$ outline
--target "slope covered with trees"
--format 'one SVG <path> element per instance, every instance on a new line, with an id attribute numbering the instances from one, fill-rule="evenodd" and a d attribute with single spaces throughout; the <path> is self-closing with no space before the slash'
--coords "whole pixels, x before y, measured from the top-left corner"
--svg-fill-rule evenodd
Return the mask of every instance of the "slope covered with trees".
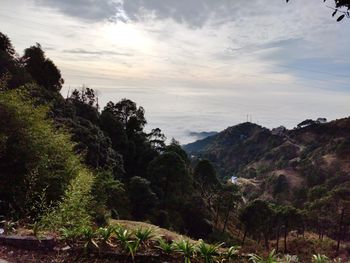
<path id="1" fill-rule="evenodd" d="M 40 221 L 45 225 L 58 229 L 67 225 L 80 225 L 90 218 L 101 225 L 110 218 L 116 218 L 146 220 L 190 235 L 199 236 L 202 232 L 199 226 L 211 233 L 211 214 L 206 206 L 194 211 L 192 204 L 193 199 L 200 198 L 200 193 L 195 186 L 195 182 L 187 155 L 175 141 L 166 147 L 165 138 L 160 129 L 156 128 L 150 134 L 143 131 L 146 124 L 145 110 L 134 102 L 127 99 L 109 103 L 101 109 L 95 91 L 87 87 L 76 89 L 65 99 L 60 93 L 64 81 L 59 70 L 51 59 L 47 58 L 40 44 L 25 49 L 23 57 L 17 54 L 8 37 L 0 33 L 0 69 L 1 79 L 0 102 L 0 178 L 3 183 L 0 187 L 0 215 L 6 219 L 23 220 L 29 223 Z M 192 212 L 192 220 L 187 220 L 189 208 Z"/>

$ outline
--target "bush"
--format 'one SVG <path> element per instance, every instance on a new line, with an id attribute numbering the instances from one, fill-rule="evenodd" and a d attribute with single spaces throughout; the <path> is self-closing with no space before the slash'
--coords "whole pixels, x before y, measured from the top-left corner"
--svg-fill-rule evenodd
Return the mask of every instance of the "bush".
<path id="1" fill-rule="evenodd" d="M 87 170 L 82 170 L 75 179 L 73 179 L 64 196 L 63 200 L 59 202 L 58 206 L 42 218 L 41 222 L 43 226 L 52 230 L 57 230 L 63 227 L 70 228 L 79 228 L 91 225 L 91 216 L 89 212 L 92 199 L 91 193 L 91 189 L 94 179 L 93 175 Z"/>
<path id="2" fill-rule="evenodd" d="M 0 201 L 7 203 L 13 208 L 12 215 L 19 218 L 28 217 L 35 219 L 39 218 L 46 210 L 47 207 L 61 200 L 71 180 L 80 174 L 87 173 L 82 166 L 80 158 L 76 156 L 73 149 L 74 145 L 70 140 L 70 136 L 64 131 L 55 129 L 53 122 L 47 119 L 47 107 L 34 107 L 34 103 L 24 90 L 12 90 L 0 92 L 0 182 Z"/>

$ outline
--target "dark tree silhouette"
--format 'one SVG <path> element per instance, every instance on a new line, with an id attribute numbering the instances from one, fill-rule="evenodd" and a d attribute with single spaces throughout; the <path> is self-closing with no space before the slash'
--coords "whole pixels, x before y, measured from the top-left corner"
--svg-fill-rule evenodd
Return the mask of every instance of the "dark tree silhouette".
<path id="1" fill-rule="evenodd" d="M 45 54 L 40 44 L 38 42 L 36 45 L 26 49 L 24 53 L 23 59 L 25 63 L 25 67 L 32 77 L 36 82 L 38 84 L 51 91 L 60 91 L 64 82 L 62 78 L 59 70 L 51 60 L 45 57 Z"/>
<path id="2" fill-rule="evenodd" d="M 152 191 L 150 186 L 150 182 L 144 178 L 136 176 L 130 179 L 129 188 L 129 197 L 131 202 L 132 212 L 133 215 L 136 219 L 141 220 L 145 219 L 147 215 L 150 215 L 156 206 L 158 200 L 156 194 Z"/>
<path id="3" fill-rule="evenodd" d="M 328 6 L 330 8 L 334 10 L 334 11 L 332 14 L 333 17 L 339 14 L 337 21 L 339 22 L 345 18 L 343 17 L 347 17 L 350 18 L 350 11 L 349 13 L 350 7 L 350 0 L 334 0 L 334 7 Z M 287 3 L 291 1 L 290 0 L 286 0 Z M 323 0 L 323 2 L 326 2 L 328 0 Z"/>

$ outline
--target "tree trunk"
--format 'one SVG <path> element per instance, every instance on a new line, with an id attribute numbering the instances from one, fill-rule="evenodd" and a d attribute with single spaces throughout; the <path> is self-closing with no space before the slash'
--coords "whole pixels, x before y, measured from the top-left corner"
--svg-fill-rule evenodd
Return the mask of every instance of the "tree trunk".
<path id="1" fill-rule="evenodd" d="M 268 252 L 269 250 L 269 237 L 268 233 L 264 233 L 264 237 L 265 247 Z"/>
<path id="2" fill-rule="evenodd" d="M 223 233 L 224 233 L 226 229 L 229 216 L 230 213 L 232 208 L 233 198 L 234 197 L 231 197 L 228 209 L 226 213 L 224 225 L 222 232 Z"/>
<path id="3" fill-rule="evenodd" d="M 339 252 L 341 239 L 342 235 L 342 230 L 341 232 L 342 228 L 343 220 L 345 211 L 344 207 L 341 211 L 341 214 L 339 224 L 338 238 L 337 242 L 337 246 L 336 250 L 337 256 Z"/>
<path id="4" fill-rule="evenodd" d="M 218 205 L 216 215 L 215 222 L 215 226 L 217 226 L 218 222 L 219 215 L 221 208 L 221 202 L 219 202 Z"/>
<path id="5" fill-rule="evenodd" d="M 279 246 L 280 232 L 280 226 L 278 226 L 277 230 L 276 245 L 276 253 L 280 252 L 279 251 Z"/>
<path id="6" fill-rule="evenodd" d="M 242 245 L 244 245 L 244 244 L 248 230 L 248 229 L 246 226 L 244 233 L 242 241 Z"/>
<path id="7" fill-rule="evenodd" d="M 288 228 L 286 224 L 284 231 L 284 253 L 287 253 L 287 242 Z"/>

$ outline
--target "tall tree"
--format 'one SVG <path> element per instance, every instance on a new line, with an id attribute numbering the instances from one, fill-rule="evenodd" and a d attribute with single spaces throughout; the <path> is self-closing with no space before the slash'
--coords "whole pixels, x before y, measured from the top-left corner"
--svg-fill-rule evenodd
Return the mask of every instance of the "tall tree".
<path id="1" fill-rule="evenodd" d="M 141 107 L 137 107 L 136 103 L 130 100 L 126 99 L 122 99 L 122 100 L 115 104 L 112 102 L 108 102 L 104 110 L 111 113 L 121 122 L 129 137 L 138 132 L 141 132 L 147 122 L 144 115 L 144 109 Z"/>
<path id="2" fill-rule="evenodd" d="M 23 59 L 25 63 L 25 67 L 37 84 L 41 85 L 47 90 L 56 92 L 60 91 L 64 82 L 60 70 L 56 66 L 50 59 L 46 58 L 44 51 L 42 49 L 41 45 L 37 43 L 36 45 L 29 48 L 25 49 Z"/>
<path id="3" fill-rule="evenodd" d="M 156 194 L 151 190 L 150 183 L 147 179 L 135 176 L 131 178 L 129 184 L 129 196 L 131 203 L 133 216 L 138 220 L 144 220 L 147 216 L 152 214 L 154 208 L 155 208 L 158 201 Z"/>
<path id="4" fill-rule="evenodd" d="M 183 160 L 177 153 L 173 152 L 166 152 L 153 160 L 149 165 L 147 175 L 151 183 L 152 187 L 157 195 L 160 201 L 161 206 L 166 208 L 169 207 L 176 207 L 187 197 L 191 194 L 192 184 L 192 178 Z"/>

